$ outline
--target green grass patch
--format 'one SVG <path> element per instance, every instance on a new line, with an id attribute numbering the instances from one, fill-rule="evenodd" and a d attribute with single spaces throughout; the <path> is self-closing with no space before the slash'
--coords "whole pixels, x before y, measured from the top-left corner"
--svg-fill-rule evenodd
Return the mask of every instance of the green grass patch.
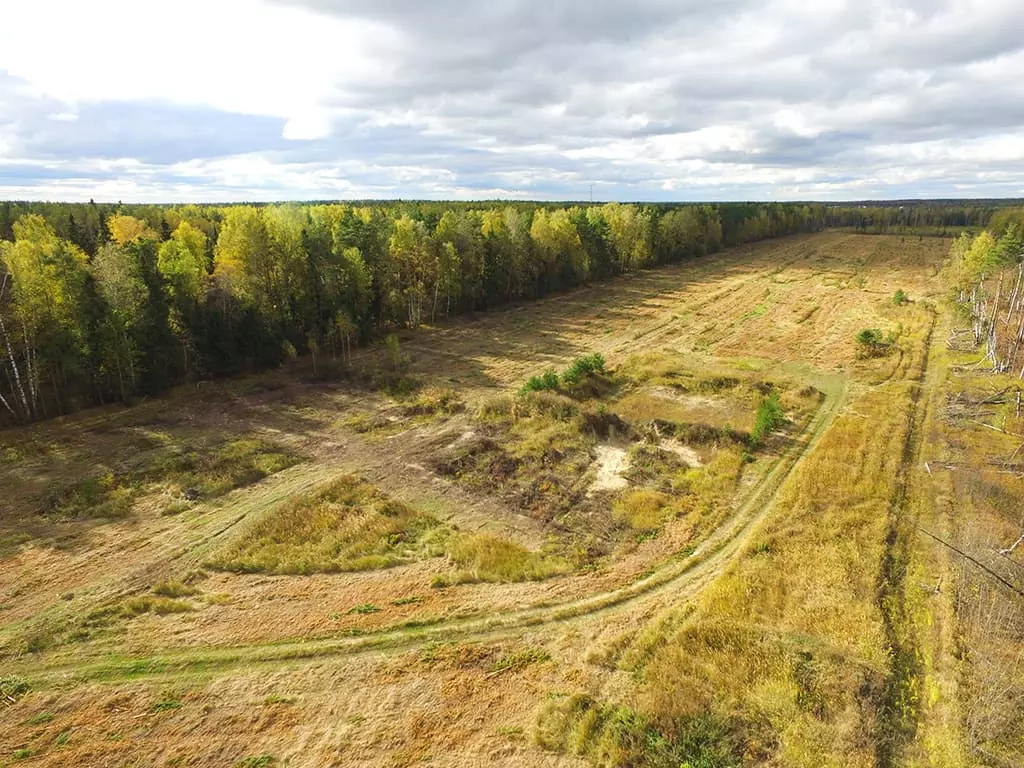
<path id="1" fill-rule="evenodd" d="M 181 492 L 194 491 L 198 499 L 215 498 L 236 488 L 251 484 L 297 463 L 301 458 L 286 448 L 261 440 L 243 439 L 228 442 L 211 451 L 187 451 L 175 452 L 153 465 L 147 473 L 151 479 L 164 481 Z"/>
<path id="2" fill-rule="evenodd" d="M 507 671 L 518 671 L 535 664 L 545 663 L 551 660 L 550 654 L 542 648 L 529 647 L 503 656 L 498 659 L 489 666 L 489 672 L 496 673 Z"/>
<path id="3" fill-rule="evenodd" d="M 353 476 L 344 476 L 315 491 L 289 501 L 248 527 L 240 537 L 212 557 L 208 564 L 211 568 L 242 573 L 307 574 L 369 570 L 390 567 L 426 556 L 439 554 L 445 531 L 436 519 L 382 494 L 373 486 Z"/>
<path id="4" fill-rule="evenodd" d="M 361 605 L 350 608 L 346 613 L 350 615 L 353 614 L 366 615 L 378 613 L 382 611 L 382 609 L 375 605 L 371 604 L 361 604 Z"/>
<path id="5" fill-rule="evenodd" d="M 179 614 L 194 611 L 195 607 L 186 601 L 163 597 L 146 595 L 127 600 L 120 603 L 92 611 L 85 618 L 84 625 L 91 628 L 109 626 L 120 620 L 129 620 L 145 614 L 166 615 Z"/>
<path id="6" fill-rule="evenodd" d="M 250 756 L 235 762 L 233 768 L 269 768 L 277 763 L 276 758 L 268 753 L 256 756 Z"/>
<path id="7" fill-rule="evenodd" d="M 32 540 L 32 535 L 25 533 L 14 533 L 6 536 L 0 536 L 0 559 L 15 554 L 20 548 L 24 544 Z"/>
<path id="8" fill-rule="evenodd" d="M 295 697 L 281 695 L 279 694 L 272 694 L 265 697 L 263 701 L 265 706 L 284 705 L 290 705 L 294 704 L 296 700 Z"/>
<path id="9" fill-rule="evenodd" d="M 409 596 L 411 597 L 400 598 L 395 600 L 390 603 L 394 606 L 403 606 L 407 605 L 420 604 L 424 602 L 424 598 L 417 596 Z"/>
<path id="10" fill-rule="evenodd" d="M 170 692 L 164 692 L 161 696 L 151 707 L 152 712 L 163 712 L 176 710 L 182 708 L 182 701 Z"/>
<path id="11" fill-rule="evenodd" d="M 24 678 L 17 676 L 4 676 L 0 678 L 0 706 L 7 704 L 12 704 L 25 695 L 31 690 L 31 684 Z"/>
<path id="12" fill-rule="evenodd" d="M 420 393 L 410 402 L 405 405 L 404 412 L 406 416 L 420 416 L 451 415 L 465 410 L 465 402 L 451 388 L 429 388 Z"/>

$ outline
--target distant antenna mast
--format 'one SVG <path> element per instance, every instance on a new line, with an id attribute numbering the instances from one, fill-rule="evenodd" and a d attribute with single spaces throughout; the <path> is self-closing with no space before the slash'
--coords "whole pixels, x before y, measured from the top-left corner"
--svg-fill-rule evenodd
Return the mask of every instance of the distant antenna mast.
<path id="1" fill-rule="evenodd" d="M 592 203 L 594 202 L 593 191 L 593 183 L 591 183 L 590 186 L 590 202 Z"/>

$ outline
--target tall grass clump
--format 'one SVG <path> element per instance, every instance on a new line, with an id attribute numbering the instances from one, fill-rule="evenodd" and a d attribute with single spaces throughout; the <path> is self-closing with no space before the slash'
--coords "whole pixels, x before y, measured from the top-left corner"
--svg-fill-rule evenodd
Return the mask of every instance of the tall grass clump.
<path id="1" fill-rule="evenodd" d="M 462 571 L 455 579 L 460 582 L 517 582 L 541 580 L 569 571 L 570 567 L 566 560 L 543 553 L 533 552 L 513 542 L 488 534 L 478 534 L 473 536 L 459 537 L 449 543 L 448 558 Z"/>
<path id="2" fill-rule="evenodd" d="M 642 532 L 652 532 L 660 529 L 671 513 L 670 504 L 673 498 L 658 491 L 646 489 L 640 489 L 626 493 L 613 503 L 613 518 L 624 523 L 634 530 Z"/>
<path id="3" fill-rule="evenodd" d="M 102 475 L 86 478 L 70 486 L 53 491 L 44 502 L 42 511 L 67 517 L 114 518 L 128 516 L 138 495 L 163 487 L 196 500 L 217 498 L 236 488 L 251 484 L 299 462 L 301 457 L 282 446 L 262 440 L 238 439 L 207 447 L 176 446 L 159 453 L 140 468 L 124 473 L 107 472 Z"/>

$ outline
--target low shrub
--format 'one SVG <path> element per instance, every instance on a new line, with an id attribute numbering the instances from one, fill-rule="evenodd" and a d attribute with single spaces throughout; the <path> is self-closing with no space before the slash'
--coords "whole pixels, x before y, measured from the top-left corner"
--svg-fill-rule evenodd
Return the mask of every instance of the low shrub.
<path id="1" fill-rule="evenodd" d="M 605 373 L 605 359 L 599 352 L 588 355 L 576 357 L 560 375 L 553 369 L 549 369 L 539 376 L 533 376 L 528 379 L 521 389 L 521 395 L 532 392 L 557 391 L 562 386 L 572 389 L 578 388 L 581 383 L 589 377 Z"/>

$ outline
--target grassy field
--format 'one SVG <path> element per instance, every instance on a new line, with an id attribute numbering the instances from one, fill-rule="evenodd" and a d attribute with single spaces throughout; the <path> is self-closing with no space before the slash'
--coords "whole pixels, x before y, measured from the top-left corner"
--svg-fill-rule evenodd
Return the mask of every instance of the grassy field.
<path id="1" fill-rule="evenodd" d="M 1019 609 L 953 551 L 919 531 L 983 551 L 988 538 L 1008 547 L 1022 528 L 1008 501 L 1019 497 L 1020 477 L 988 462 L 1010 454 L 1021 431 L 1012 394 L 982 408 L 988 428 L 956 421 L 947 401 L 963 390 L 972 404 L 1011 384 L 959 372 L 965 362 L 943 344 L 958 319 L 945 302 L 945 240 L 828 233 L 759 244 L 402 336 L 402 384 L 375 375 L 382 352 L 358 353 L 351 379 L 325 383 L 301 367 L 193 388 L 128 409 L 106 408 L 0 435 L 0 478 L 7 497 L 0 528 L 0 765 L 320 766 L 325 765 L 776 766 L 977 766 L 982 750 L 1011 765 L 1020 754 Z M 868 356 L 855 339 L 864 328 L 878 328 L 889 344 Z"/>

